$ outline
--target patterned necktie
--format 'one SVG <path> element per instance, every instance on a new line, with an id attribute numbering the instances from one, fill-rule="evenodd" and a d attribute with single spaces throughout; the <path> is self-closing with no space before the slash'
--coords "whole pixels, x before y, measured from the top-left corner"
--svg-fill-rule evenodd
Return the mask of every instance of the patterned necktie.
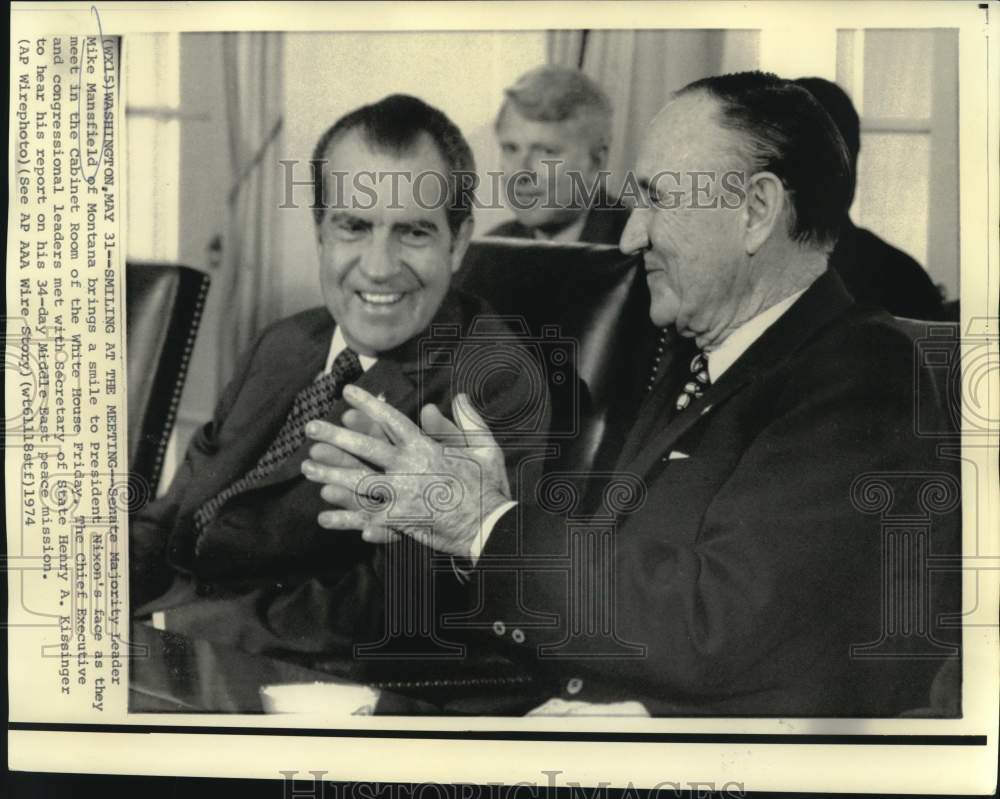
<path id="1" fill-rule="evenodd" d="M 675 401 L 675 408 L 678 413 L 687 408 L 693 400 L 701 397 L 705 387 L 710 384 L 707 359 L 704 353 L 699 352 L 692 359 L 689 367 L 692 377 L 686 381 Z"/>
<path id="2" fill-rule="evenodd" d="M 266 477 L 305 442 L 304 424 L 310 420 L 325 417 L 342 394 L 343 388 L 357 380 L 363 372 L 357 353 L 346 347 L 336 358 L 330 371 L 311 383 L 296 395 L 291 409 L 284 423 L 275 438 L 253 468 L 198 509 L 194 515 L 195 528 L 199 533 L 213 520 L 224 503 Z"/>

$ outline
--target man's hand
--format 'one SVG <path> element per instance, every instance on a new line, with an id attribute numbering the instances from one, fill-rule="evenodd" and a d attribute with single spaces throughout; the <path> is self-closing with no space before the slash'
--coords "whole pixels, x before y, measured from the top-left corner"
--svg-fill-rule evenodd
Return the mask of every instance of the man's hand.
<path id="1" fill-rule="evenodd" d="M 383 543 L 394 539 L 396 533 L 403 533 L 438 551 L 465 557 L 473 551 L 483 518 L 511 499 L 503 455 L 485 424 L 464 394 L 453 400 L 453 413 L 458 425 L 447 420 L 434 405 L 426 405 L 420 413 L 424 432 L 399 411 L 354 385 L 344 390 L 344 397 L 362 416 L 345 414 L 346 428 L 315 420 L 307 425 L 306 433 L 316 441 L 301 469 L 308 479 L 325 484 L 320 495 L 343 509 L 321 512 L 318 524 L 329 529 L 361 530 L 366 541 Z"/>

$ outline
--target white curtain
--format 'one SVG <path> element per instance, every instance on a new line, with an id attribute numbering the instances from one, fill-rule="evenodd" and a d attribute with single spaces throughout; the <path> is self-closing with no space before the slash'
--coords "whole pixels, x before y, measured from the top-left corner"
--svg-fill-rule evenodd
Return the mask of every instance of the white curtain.
<path id="1" fill-rule="evenodd" d="M 606 90 L 614 106 L 612 139 L 608 164 L 613 176 L 608 185 L 615 190 L 620 188 L 626 170 L 634 166 L 639 142 L 645 127 L 655 114 L 669 99 L 672 92 L 695 80 L 711 75 L 757 68 L 759 61 L 759 30 L 595 30 L 591 31 L 552 31 L 549 35 L 548 57 L 551 63 L 574 67 L 579 65 Z"/>
<path id="2" fill-rule="evenodd" d="M 574 67 L 578 66 L 583 55 L 585 47 L 585 39 L 591 32 L 582 30 L 558 30 L 548 32 L 547 43 L 547 63 Z"/>
<path id="3" fill-rule="evenodd" d="M 279 233 L 277 217 L 281 186 L 278 165 L 283 119 L 282 33 L 239 32 L 223 34 L 223 64 L 227 103 L 226 112 L 229 154 L 234 181 L 228 194 L 226 234 L 223 243 L 223 267 L 215 291 L 227 299 L 226 323 L 221 326 L 218 380 L 220 389 L 228 382 L 237 359 L 260 330 L 279 316 L 277 269 L 280 254 L 276 250 Z"/>

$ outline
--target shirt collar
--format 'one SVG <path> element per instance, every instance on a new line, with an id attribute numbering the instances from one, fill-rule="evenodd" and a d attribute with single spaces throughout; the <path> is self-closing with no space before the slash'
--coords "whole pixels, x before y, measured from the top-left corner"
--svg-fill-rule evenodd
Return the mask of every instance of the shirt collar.
<path id="1" fill-rule="evenodd" d="M 338 324 L 335 328 L 324 368 L 319 376 L 327 374 L 331 371 L 334 361 L 338 354 L 348 346 L 342 333 L 340 326 Z M 359 354 L 359 358 L 362 370 L 366 371 L 372 367 L 376 362 L 377 358 L 367 355 Z"/>
<path id="2" fill-rule="evenodd" d="M 711 382 L 716 382 L 722 375 L 773 323 L 785 313 L 805 291 L 804 289 L 789 296 L 755 316 L 732 331 L 718 347 L 705 353 L 708 361 L 708 369 Z"/>

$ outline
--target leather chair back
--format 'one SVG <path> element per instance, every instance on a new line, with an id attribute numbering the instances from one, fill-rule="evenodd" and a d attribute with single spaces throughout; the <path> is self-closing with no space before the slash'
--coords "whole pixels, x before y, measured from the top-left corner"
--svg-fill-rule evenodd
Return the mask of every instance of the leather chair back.
<path id="1" fill-rule="evenodd" d="M 634 418 L 650 371 L 657 332 L 649 320 L 649 293 L 640 259 L 623 255 L 614 247 L 605 245 L 561 244 L 514 239 L 493 238 L 472 243 L 454 285 L 485 298 L 500 315 L 513 317 L 532 338 L 540 342 L 543 353 L 552 342 L 552 326 L 560 339 L 575 343 L 575 381 L 559 381 L 553 371 L 548 374 L 553 407 L 552 443 L 559 445 L 559 456 L 548 464 L 548 470 L 589 472 L 611 469 L 619 453 L 629 421 Z"/>
<path id="2" fill-rule="evenodd" d="M 128 435 L 130 479 L 142 483 L 134 488 L 149 497 L 155 495 L 186 375 L 210 280 L 208 275 L 185 266 L 157 263 L 128 263 L 126 267 L 126 315 L 128 400 Z"/>

